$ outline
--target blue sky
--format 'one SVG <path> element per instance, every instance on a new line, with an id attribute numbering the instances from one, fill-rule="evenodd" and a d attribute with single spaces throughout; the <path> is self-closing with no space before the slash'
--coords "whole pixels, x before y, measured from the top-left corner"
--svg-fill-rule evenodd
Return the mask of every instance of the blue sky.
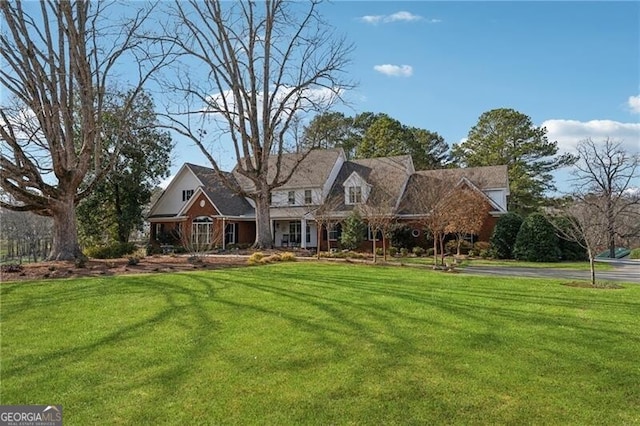
<path id="1" fill-rule="evenodd" d="M 513 108 L 531 117 L 535 125 L 547 127 L 549 139 L 556 140 L 563 151 L 572 151 L 578 141 L 587 137 L 600 140 L 608 136 L 622 141 L 629 151 L 640 153 L 640 2 L 385 2 L 336 1 L 323 6 L 323 14 L 339 33 L 345 35 L 355 46 L 349 72 L 359 85 L 345 95 L 350 105 L 336 108 L 350 115 L 365 111 L 384 112 L 406 124 L 439 132 L 450 145 L 462 141 L 483 112 L 496 108 Z M 184 145 L 177 151 L 174 172 L 185 161 L 203 163 L 201 154 Z M 561 189 L 567 189 L 566 172 L 558 174 L 557 183 Z"/>

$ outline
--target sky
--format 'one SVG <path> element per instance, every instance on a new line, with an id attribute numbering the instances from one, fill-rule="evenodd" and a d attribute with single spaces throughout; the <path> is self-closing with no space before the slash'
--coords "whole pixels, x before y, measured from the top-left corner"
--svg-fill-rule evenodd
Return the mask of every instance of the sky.
<path id="1" fill-rule="evenodd" d="M 337 1 L 322 6 L 325 18 L 354 45 L 349 73 L 359 85 L 345 94 L 348 104 L 335 108 L 351 116 L 366 111 L 387 113 L 404 124 L 439 132 L 449 145 L 463 141 L 482 113 L 497 108 L 512 108 L 530 117 L 535 126 L 546 126 L 548 139 L 558 142 L 561 152 L 573 152 L 577 142 L 588 137 L 598 141 L 608 137 L 621 141 L 629 152 L 640 152 L 640 2 L 444 2 Z M 207 165 L 200 153 L 187 142 L 176 153 L 173 173 L 186 161 Z M 556 174 L 556 184 L 562 190 L 568 190 L 566 170 Z M 640 176 L 633 184 L 640 187 Z"/>
<path id="2" fill-rule="evenodd" d="M 546 126 L 548 139 L 557 142 L 561 152 L 573 152 L 577 142 L 589 137 L 598 142 L 608 137 L 621 142 L 628 152 L 640 152 L 640 2 L 548 1 L 474 1 L 335 1 L 322 4 L 321 13 L 338 35 L 344 35 L 354 46 L 347 72 L 358 85 L 343 95 L 349 103 L 335 108 L 351 116 L 363 112 L 385 113 L 407 125 L 438 132 L 450 146 L 464 140 L 483 112 L 498 108 L 512 108 L 530 117 L 535 126 Z M 175 175 L 184 162 L 209 165 L 201 152 L 189 141 L 177 137 L 170 174 Z M 225 169 L 230 170 L 235 162 L 229 142 L 227 147 L 213 153 Z M 556 183 L 561 190 L 569 190 L 567 170 L 556 174 Z M 640 187 L 640 176 L 633 184 Z"/>

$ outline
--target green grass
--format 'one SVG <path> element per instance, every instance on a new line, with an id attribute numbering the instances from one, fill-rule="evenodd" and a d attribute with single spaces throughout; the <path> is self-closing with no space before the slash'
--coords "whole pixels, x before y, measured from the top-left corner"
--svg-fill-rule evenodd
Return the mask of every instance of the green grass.
<path id="1" fill-rule="evenodd" d="M 561 281 L 467 276 L 410 268 L 303 262 L 204 272 L 127 276 L 0 285 L 2 339 L 1 404 L 63 404 L 65 425 L 118 424 L 319 424 L 613 424 L 640 424 L 640 285 L 617 290 L 599 290 L 562 286 Z"/>
<path id="2" fill-rule="evenodd" d="M 552 262 L 531 262 L 511 260 L 475 259 L 466 259 L 459 262 L 459 267 L 472 266 L 511 267 L 540 268 L 584 270 L 590 270 L 589 261 L 580 262 L 576 261 Z M 401 257 L 399 258 L 388 258 L 391 262 L 411 264 L 418 264 L 433 265 L 433 257 Z M 613 270 L 614 268 L 610 263 L 596 263 L 596 271 L 604 271 Z"/>

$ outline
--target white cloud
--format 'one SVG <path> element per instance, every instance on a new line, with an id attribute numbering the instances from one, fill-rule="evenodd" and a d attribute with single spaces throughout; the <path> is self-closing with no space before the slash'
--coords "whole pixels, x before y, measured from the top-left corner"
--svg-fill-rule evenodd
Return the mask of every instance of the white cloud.
<path id="1" fill-rule="evenodd" d="M 406 22 L 412 22 L 425 20 L 422 16 L 413 14 L 413 13 L 406 11 L 400 11 L 387 15 L 366 15 L 359 18 L 362 22 L 375 25 L 381 23 Z M 439 19 L 430 19 L 425 22 L 432 23 L 438 23 L 443 22 Z"/>
<path id="2" fill-rule="evenodd" d="M 630 96 L 627 103 L 629 108 L 631 112 L 640 114 L 640 95 L 636 96 Z"/>
<path id="3" fill-rule="evenodd" d="M 372 68 L 376 71 L 386 75 L 391 76 L 408 77 L 413 74 L 413 70 L 412 66 L 408 65 L 401 65 L 384 64 L 380 65 L 376 65 Z"/>
<path id="4" fill-rule="evenodd" d="M 579 142 L 590 137 L 595 142 L 602 141 L 607 138 L 621 142 L 624 149 L 633 153 L 640 153 L 640 123 L 626 123 L 609 120 L 593 120 L 584 122 L 575 120 L 554 119 L 544 121 L 541 125 L 547 129 L 547 136 L 550 141 L 557 141 L 561 152 L 569 152 L 574 153 L 576 147 Z"/>
<path id="5" fill-rule="evenodd" d="M 399 11 L 385 17 L 384 20 L 386 22 L 395 22 L 402 21 L 409 22 L 421 20 L 422 18 L 421 16 L 412 14 L 412 13 L 405 11 Z"/>
<path id="6" fill-rule="evenodd" d="M 367 15 L 360 18 L 361 21 L 367 23 L 372 24 L 376 24 L 383 20 L 384 16 L 385 15 Z"/>

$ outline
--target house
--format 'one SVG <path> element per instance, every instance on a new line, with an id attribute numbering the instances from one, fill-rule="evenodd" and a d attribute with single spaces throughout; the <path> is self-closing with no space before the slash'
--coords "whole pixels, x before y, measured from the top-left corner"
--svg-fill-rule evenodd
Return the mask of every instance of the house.
<path id="1" fill-rule="evenodd" d="M 358 206 L 385 207 L 387 211 L 393 211 L 396 219 L 410 225 L 417 216 L 429 214 L 416 208 L 417 203 L 411 203 L 411 195 L 423 186 L 444 179 L 454 185 L 464 185 L 481 193 L 491 208 L 478 239 L 487 241 L 498 217 L 506 213 L 509 190 L 506 166 L 500 166 L 422 171 L 415 171 L 411 157 L 407 155 L 346 161 L 343 149 L 313 150 L 308 155 L 290 154 L 283 156 L 280 175 L 275 177 L 275 170 L 269 170 L 269 180 L 290 176 L 286 183 L 272 191 L 270 202 L 271 227 L 275 247 L 327 248 L 332 240 L 338 240 L 340 227 L 332 227 L 328 231 L 318 224 L 321 211 L 332 218 L 332 222 L 337 223 L 344 219 Z M 151 224 L 151 244 L 211 245 L 224 248 L 231 244 L 252 244 L 255 239 L 255 205 L 252 200 L 239 195 L 232 188 L 239 188 L 247 194 L 253 190 L 253 183 L 236 170 L 225 172 L 226 184 L 212 169 L 192 164 L 184 164 L 163 193 L 150 209 L 148 219 Z"/>

